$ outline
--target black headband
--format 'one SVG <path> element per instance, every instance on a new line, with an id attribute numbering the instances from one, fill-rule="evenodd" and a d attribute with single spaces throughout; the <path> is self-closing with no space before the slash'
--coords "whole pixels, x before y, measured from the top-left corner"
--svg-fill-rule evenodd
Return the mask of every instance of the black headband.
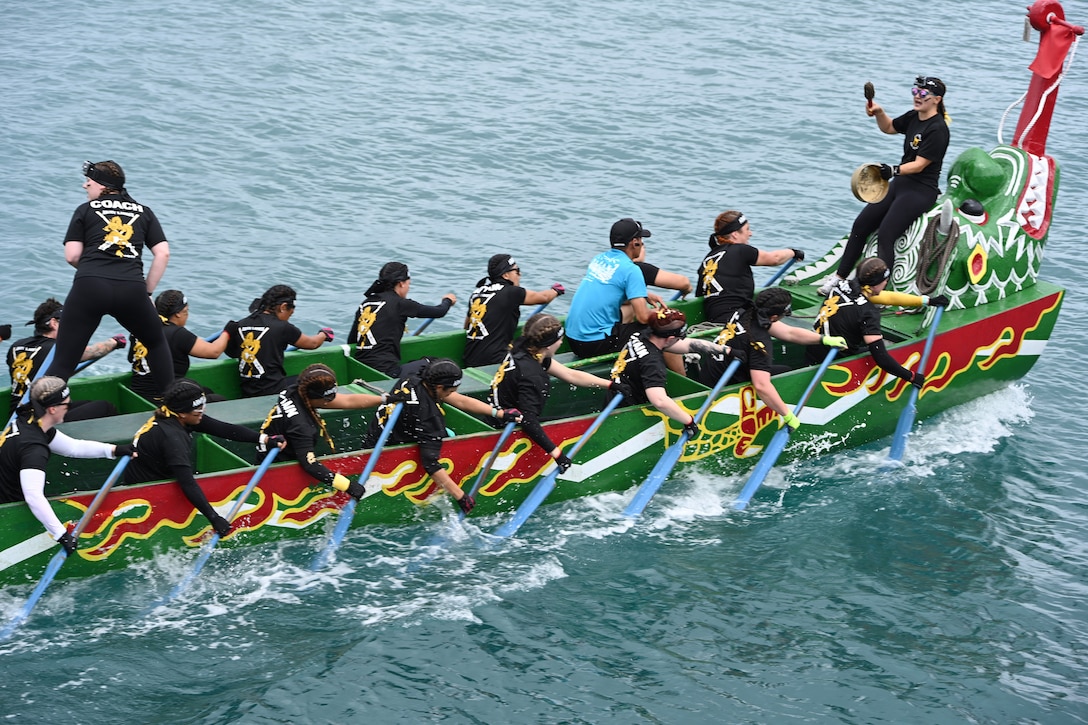
<path id="1" fill-rule="evenodd" d="M 738 218 L 727 224 L 721 229 L 715 232 L 717 235 L 722 236 L 738 231 L 749 222 L 742 213 Z"/>
<path id="2" fill-rule="evenodd" d="M 890 269 L 885 266 L 882 272 L 875 272 L 862 278 L 859 273 L 858 280 L 862 285 L 872 287 L 887 279 L 890 275 Z"/>

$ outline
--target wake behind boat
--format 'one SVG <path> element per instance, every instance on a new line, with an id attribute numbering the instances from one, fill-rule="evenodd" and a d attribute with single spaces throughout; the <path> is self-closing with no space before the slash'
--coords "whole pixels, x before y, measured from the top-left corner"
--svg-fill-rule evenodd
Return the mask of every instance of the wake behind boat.
<path id="1" fill-rule="evenodd" d="M 948 171 L 948 192 L 899 239 L 891 282 L 896 291 L 946 295 L 953 301 L 941 320 L 918 400 L 918 418 L 924 418 L 1002 388 L 1025 375 L 1045 348 L 1057 320 L 1064 290 L 1037 279 L 1060 180 L 1057 162 L 1045 153 L 1045 139 L 1067 50 L 1082 30 L 1064 23 L 1059 3 L 1039 0 L 1028 15 L 1041 37 L 1030 90 L 1012 141 L 989 152 L 974 147 L 961 154 Z M 211 530 L 173 481 L 114 487 L 83 530 L 79 549 L 60 573 L 64 576 L 87 576 L 147 559 L 162 550 L 198 547 Z M 911 386 L 879 369 L 868 354 L 835 361 L 809 398 L 781 461 L 809 458 L 877 441 L 891 434 Z M 626 489 L 642 481 L 683 429 L 650 406 L 617 408 L 586 443 L 569 471 L 559 476 L 549 502 Z M 221 545 L 250 545 L 294 537 L 323 537 L 348 500 L 347 495 L 316 484 L 292 461 L 273 465 L 245 501 L 234 529 Z M 725 387 L 710 406 L 699 435 L 686 444 L 678 462 L 724 475 L 749 472 L 779 427 L 779 416 L 760 402 L 749 384 Z M 423 469 L 414 444 L 385 448 L 352 518 L 352 526 L 439 518 L 440 510 L 426 503 L 440 489 Z M 473 517 L 513 510 L 552 467 L 551 459 L 518 429 L 500 448 L 478 491 Z M 72 399 L 110 400 L 121 415 L 61 426 L 69 436 L 124 443 L 151 417 L 155 405 L 130 390 L 128 373 L 71 380 Z M 0 505 L 0 583 L 33 583 L 57 547 L 23 503 Z M 252 447 L 199 436 L 196 447 L 197 480 L 219 513 L 225 513 L 250 480 L 257 460 Z M 475 481 L 501 433 L 477 418 L 447 407 L 446 424 L 453 434 L 443 446 L 443 460 L 452 479 L 466 489 Z M 79 519 L 112 466 L 110 461 L 68 459 L 53 457 L 48 475 L 51 504 L 62 521 Z M 233 359 L 192 366 L 189 376 L 229 399 L 207 405 L 208 414 L 220 419 L 257 428 L 275 403 L 275 395 L 242 399 Z M 581 437 L 606 404 L 604 391 L 555 385 L 544 413 L 546 431 L 564 450 Z M 360 475 L 371 454 L 360 448 L 372 411 L 323 411 L 337 450 L 323 462 L 348 478 Z M 361 381 L 341 388 L 353 392 L 389 389 L 392 379 L 354 360 L 347 348 L 288 353 L 285 365 L 290 376 L 316 361 L 330 366 L 341 381 Z M 907 368 L 917 367 L 929 330 L 930 315 L 899 314 L 887 309 L 881 323 L 891 356 Z M 842 242 L 822 258 L 787 276 L 798 317 L 814 317 L 823 301 L 815 288 L 841 254 Z M 463 331 L 404 339 L 402 360 L 428 356 L 463 357 Z M 708 399 L 709 387 L 670 372 L 667 392 L 692 414 Z M 814 372 L 803 367 L 775 378 L 775 386 L 787 403 L 800 399 Z M 486 400 L 494 368 L 469 368 L 458 392 Z M 575 361 L 562 349 L 560 360 L 607 377 L 611 357 Z M 787 344 L 776 350 L 778 361 L 801 366 L 804 350 Z M 703 320 L 701 300 L 677 303 L 693 325 Z"/>

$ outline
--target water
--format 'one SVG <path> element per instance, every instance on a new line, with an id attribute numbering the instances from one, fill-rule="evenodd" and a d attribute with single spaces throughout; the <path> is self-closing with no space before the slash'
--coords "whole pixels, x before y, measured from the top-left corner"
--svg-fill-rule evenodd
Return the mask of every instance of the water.
<path id="1" fill-rule="evenodd" d="M 743 480 L 675 473 L 634 527 L 618 517 L 630 494 L 611 494 L 542 508 L 508 545 L 481 546 L 499 520 L 443 521 L 455 540 L 444 552 L 427 551 L 434 523 L 352 532 L 333 570 L 310 575 L 313 541 L 221 553 L 183 599 L 146 619 L 139 613 L 188 571 L 189 558 L 167 554 L 139 569 L 54 585 L 15 640 L 1 647 L 0 711 L 10 722 L 541 722 L 1071 723 L 1088 721 L 1088 625 L 1083 608 L 1088 551 L 1083 430 L 1081 230 L 1086 227 L 1088 75 L 1082 57 L 1062 88 L 1047 149 L 1063 164 L 1062 188 L 1042 273 L 1070 290 L 1050 348 L 1021 384 L 926 422 L 911 440 L 903 470 L 878 475 L 881 445 L 775 470 L 747 513 L 728 509 Z M 434 330 L 456 328 L 466 296 L 496 251 L 514 252 L 533 290 L 561 281 L 572 289 L 616 217 L 632 215 L 652 230 L 650 261 L 693 275 L 716 213 L 741 208 L 752 220 L 756 245 L 823 251 L 847 229 L 858 208 L 847 185 L 859 162 L 896 160 L 899 143 L 878 133 L 862 111 L 861 85 L 871 79 L 888 110 L 906 109 L 908 86 L 918 72 L 942 76 L 953 121 L 949 162 L 967 146 L 993 147 L 998 117 L 1025 88 L 1035 45 L 1020 42 L 1023 2 L 980 0 L 898 7 L 873 0 L 770 4 L 647 2 L 449 4 L 427 1 L 352 3 L 13 2 L 0 29 L 0 67 L 6 80 L 0 115 L 8 192 L 3 198 L 0 322 L 22 322 L 45 296 L 66 294 L 71 278 L 61 248 L 68 217 L 82 199 L 81 160 L 117 159 L 128 173 L 130 192 L 161 218 L 174 253 L 163 285 L 188 292 L 193 329 L 210 334 L 272 284 L 289 282 L 300 291 L 296 322 L 308 332 L 328 323 L 343 337 L 361 294 L 385 260 L 400 259 L 412 265 L 414 298 L 431 303 L 450 290 L 463 300 Z M 30 592 L 22 587 L 0 591 L 0 613 L 9 617 Z M 91 368 L 98 373 L 123 369 L 117 354 Z"/>

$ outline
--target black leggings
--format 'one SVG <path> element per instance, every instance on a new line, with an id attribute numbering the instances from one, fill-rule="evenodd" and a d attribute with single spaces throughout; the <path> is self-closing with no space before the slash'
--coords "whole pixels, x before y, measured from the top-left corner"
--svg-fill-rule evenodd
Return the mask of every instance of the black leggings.
<path id="1" fill-rule="evenodd" d="M 75 279 L 63 306 L 53 360 L 46 374 L 67 379 L 71 377 L 90 340 L 104 316 L 111 315 L 133 336 L 139 339 L 148 350 L 147 357 L 155 388 L 162 392 L 173 382 L 173 361 L 163 333 L 163 325 L 147 293 L 145 282 L 121 281 L 95 277 L 83 277 Z"/>
<path id="2" fill-rule="evenodd" d="M 900 178 L 893 180 L 885 198 L 877 203 L 868 204 L 859 214 L 855 220 L 837 271 L 838 276 L 844 279 L 848 277 L 860 258 L 869 235 L 876 231 L 878 235 L 878 257 L 892 270 L 895 254 L 894 245 L 897 238 L 920 216 L 931 208 L 938 194 L 937 190 Z"/>

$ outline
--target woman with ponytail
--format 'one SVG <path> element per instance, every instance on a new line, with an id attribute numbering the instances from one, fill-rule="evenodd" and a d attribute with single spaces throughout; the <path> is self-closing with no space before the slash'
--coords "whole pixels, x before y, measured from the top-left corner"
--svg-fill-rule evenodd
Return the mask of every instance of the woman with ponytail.
<path id="1" fill-rule="evenodd" d="M 866 347 L 878 366 L 890 374 L 921 388 L 924 383 L 922 371 L 911 372 L 895 361 L 887 351 L 882 334 L 878 305 L 892 305 L 910 307 L 934 306 L 947 307 L 950 300 L 945 296 L 913 295 L 885 290 L 891 273 L 885 262 L 876 256 L 863 260 L 858 266 L 856 277 L 849 280 L 839 280 L 831 290 L 817 317 L 815 331 L 825 336 L 835 336 L 846 341 L 843 356 L 859 354 Z M 824 347 L 810 346 L 806 351 L 806 361 L 816 365 L 824 356 Z"/>
<path id="2" fill-rule="evenodd" d="M 286 349 L 291 345 L 301 349 L 316 349 L 335 338 L 332 328 L 324 327 L 312 335 L 303 334 L 300 329 L 289 322 L 296 308 L 296 291 L 288 285 L 274 285 L 250 305 L 250 314 L 238 322 L 230 321 L 223 328 L 230 335 L 226 350 L 228 356 L 239 359 L 240 383 L 243 395 L 250 397 L 282 391 L 295 380 L 286 376 L 283 360 Z"/>
<path id="3" fill-rule="evenodd" d="M 143 427 L 134 435 L 133 445 L 137 453 L 124 472 L 124 481 L 129 484 L 174 479 L 186 497 L 200 513 L 206 517 L 214 530 L 222 537 L 230 533 L 230 524 L 211 505 L 195 479 L 193 465 L 193 432 L 199 432 L 229 440 L 258 444 L 263 450 L 272 445 L 284 446 L 285 442 L 282 436 L 269 436 L 245 427 L 225 422 L 205 415 L 206 396 L 202 387 L 194 381 L 182 378 L 172 383 L 164 393 L 161 405 Z"/>
<path id="4" fill-rule="evenodd" d="M 827 295 L 837 282 L 847 279 L 863 252 L 866 241 L 873 232 L 877 232 L 878 247 L 877 256 L 884 261 L 888 269 L 894 269 L 895 242 L 917 218 L 931 208 L 940 192 L 939 185 L 943 160 L 950 140 L 948 125 L 950 121 L 943 100 L 946 90 L 945 84 L 937 77 L 918 76 L 912 89 L 913 109 L 896 118 L 890 117 L 879 104 L 870 102 L 866 109 L 866 114 L 876 119 L 879 129 L 889 135 L 904 134 L 902 157 L 898 165 L 881 164 L 881 176 L 891 182 L 887 193 L 881 201 L 868 204 L 856 218 L 837 270 L 820 288 L 821 295 Z"/>
<path id="5" fill-rule="evenodd" d="M 442 318 L 457 301 L 456 295 L 449 293 L 443 296 L 438 305 L 427 306 L 408 298 L 411 280 L 408 266 L 400 262 L 387 262 L 381 269 L 378 277 L 366 291 L 364 301 L 359 305 L 347 340 L 348 344 L 357 344 L 357 348 L 352 353 L 355 359 L 391 377 L 398 377 L 401 373 L 401 359 L 400 344 L 409 318 Z"/>
<path id="6" fill-rule="evenodd" d="M 540 418 L 550 393 L 550 375 L 577 387 L 593 387 L 622 392 L 628 401 L 632 396 L 629 386 L 621 382 L 613 382 L 581 370 L 571 369 L 553 358 L 563 339 L 564 331 L 558 320 L 550 314 L 538 313 L 529 318 L 523 329 L 523 335 L 515 342 L 496 372 L 491 383 L 491 404 L 498 409 L 514 408 L 520 411 L 523 417 L 521 425 L 526 434 L 555 460 L 561 472 L 565 472 L 571 464 L 570 460 L 543 430 Z"/>
<path id="7" fill-rule="evenodd" d="M 327 365 L 316 363 L 304 369 L 297 377 L 297 381 L 279 394 L 279 398 L 261 427 L 261 433 L 285 438 L 286 446 L 280 455 L 281 459 L 295 458 L 303 470 L 311 477 L 340 491 L 345 491 L 356 499 L 361 499 L 365 493 L 363 485 L 329 469 L 318 460 L 316 451 L 320 440 L 324 440 L 330 452 L 335 451 L 335 445 L 317 408 L 346 409 L 372 408 L 382 404 L 386 396 L 367 394 L 342 394 L 338 392 L 336 375 Z"/>
<path id="8" fill-rule="evenodd" d="M 69 388 L 63 378 L 44 376 L 31 383 L 28 403 L 21 407 L 0 435 L 0 504 L 25 500 L 33 514 L 51 535 L 70 555 L 78 548 L 76 539 L 59 520 L 45 496 L 46 472 L 51 453 L 76 458 L 116 458 L 132 454 L 134 447 L 71 438 L 54 427 L 64 422 L 71 400 Z"/>

